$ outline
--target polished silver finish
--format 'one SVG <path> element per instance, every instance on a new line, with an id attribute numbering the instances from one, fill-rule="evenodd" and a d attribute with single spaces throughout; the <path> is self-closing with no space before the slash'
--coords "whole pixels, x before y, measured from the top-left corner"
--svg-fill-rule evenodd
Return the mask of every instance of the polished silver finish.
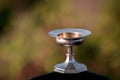
<path id="1" fill-rule="evenodd" d="M 58 43 L 62 45 L 67 46 L 79 45 L 83 40 L 82 34 L 77 32 L 66 32 L 58 34 L 58 37 L 56 37 L 57 44 Z"/>
<path id="2" fill-rule="evenodd" d="M 63 28 L 65 29 L 60 29 L 54 30 L 50 32 L 49 31 L 49 35 L 54 37 L 58 37 L 59 34 L 67 32 L 72 33 L 77 32 L 81 34 L 83 38 L 84 37 L 85 37 L 91 34 L 91 32 L 87 30 L 83 29 L 73 28 Z"/>
<path id="3" fill-rule="evenodd" d="M 66 29 L 62 29 L 54 30 L 50 32 L 49 31 L 49 35 L 54 37 L 56 38 L 56 42 L 61 45 L 63 45 L 67 47 L 67 55 L 66 53 L 67 58 L 66 58 L 65 62 L 58 64 L 55 66 L 54 65 L 54 70 L 55 72 L 64 73 L 79 73 L 87 70 L 87 69 L 86 65 L 85 65 L 81 63 L 76 62 L 74 58 L 74 54 L 72 50 L 72 47 L 76 45 L 80 45 L 83 41 L 85 37 L 91 34 L 91 32 L 87 30 L 82 29 L 70 28 L 64 28 Z"/>
<path id="4" fill-rule="evenodd" d="M 87 70 L 87 69 L 86 65 L 76 62 L 74 58 L 74 53 L 72 51 L 72 47 L 70 46 L 69 45 L 68 50 L 66 55 L 67 57 L 65 61 L 65 62 L 58 64 L 54 67 L 54 71 L 61 73 L 79 73 Z"/>

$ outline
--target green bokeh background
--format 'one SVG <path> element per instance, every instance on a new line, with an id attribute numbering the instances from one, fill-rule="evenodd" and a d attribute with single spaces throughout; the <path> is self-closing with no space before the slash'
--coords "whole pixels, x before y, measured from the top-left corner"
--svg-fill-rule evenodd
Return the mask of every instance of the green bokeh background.
<path id="1" fill-rule="evenodd" d="M 49 36 L 48 37 L 48 32 L 55 29 L 64 28 L 80 28 L 87 29 L 91 31 L 92 31 L 92 35 L 86 38 L 83 44 L 80 46 L 74 48 L 74 52 L 76 53 L 76 60 L 87 65 L 89 70 L 96 73 L 106 76 L 110 77 L 113 80 L 120 80 L 120 47 L 119 49 L 120 43 L 120 1 L 118 0 L 0 0 L 0 80 L 27 80 L 33 77 L 49 72 L 53 70 L 54 65 L 65 60 L 65 52 L 66 54 L 65 48 L 60 46 L 56 44 L 55 39 Z"/>

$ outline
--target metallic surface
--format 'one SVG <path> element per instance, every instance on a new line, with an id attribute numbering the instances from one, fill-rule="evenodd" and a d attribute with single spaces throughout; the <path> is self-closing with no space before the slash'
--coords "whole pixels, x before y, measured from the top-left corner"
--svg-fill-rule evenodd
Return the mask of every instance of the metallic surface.
<path id="1" fill-rule="evenodd" d="M 83 29 L 73 28 L 63 28 L 65 29 L 60 29 L 54 30 L 50 32 L 49 31 L 49 35 L 54 37 L 58 37 L 59 34 L 68 32 L 71 33 L 77 32 L 81 34 L 81 37 L 85 37 L 91 34 L 91 32 L 87 30 Z"/>
<path id="2" fill-rule="evenodd" d="M 72 51 L 72 46 L 76 45 L 80 45 L 83 41 L 85 37 L 91 34 L 91 32 L 87 30 L 82 29 L 70 28 L 64 28 L 66 29 L 62 29 L 54 30 L 50 32 L 49 31 L 49 35 L 54 37 L 56 38 L 56 42 L 59 44 L 63 45 L 67 47 L 67 55 L 66 53 L 67 58 L 66 58 L 65 62 L 58 64 L 55 66 L 54 65 L 54 70 L 55 72 L 64 73 L 77 73 L 85 71 L 87 71 L 87 69 L 86 65 L 76 62 L 74 58 L 74 53 Z"/>

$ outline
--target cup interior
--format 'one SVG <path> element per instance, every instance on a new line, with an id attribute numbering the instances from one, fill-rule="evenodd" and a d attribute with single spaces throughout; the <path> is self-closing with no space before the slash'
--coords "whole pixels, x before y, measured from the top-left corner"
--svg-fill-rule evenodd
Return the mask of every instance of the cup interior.
<path id="1" fill-rule="evenodd" d="M 59 39 L 60 38 L 69 39 L 73 39 L 80 38 L 82 36 L 81 33 L 75 32 L 66 32 L 58 34 Z"/>

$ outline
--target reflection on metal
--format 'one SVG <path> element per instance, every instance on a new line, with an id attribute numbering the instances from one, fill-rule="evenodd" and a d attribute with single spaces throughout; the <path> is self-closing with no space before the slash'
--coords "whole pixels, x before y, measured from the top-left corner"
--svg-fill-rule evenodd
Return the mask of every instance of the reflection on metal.
<path id="1" fill-rule="evenodd" d="M 87 69 L 86 65 L 85 65 L 81 63 L 76 62 L 74 58 L 74 53 L 72 51 L 72 47 L 76 45 L 80 45 L 83 41 L 85 37 L 91 34 L 91 32 L 87 30 L 82 29 L 70 28 L 64 28 L 66 29 L 62 29 L 54 30 L 50 32 L 49 31 L 49 35 L 54 37 L 56 38 L 56 42 L 61 45 L 63 45 L 67 47 L 67 55 L 66 53 L 67 58 L 66 58 L 65 62 L 58 64 L 55 66 L 54 65 L 54 70 L 55 72 L 64 73 L 79 73 L 85 71 L 87 71 Z"/>

